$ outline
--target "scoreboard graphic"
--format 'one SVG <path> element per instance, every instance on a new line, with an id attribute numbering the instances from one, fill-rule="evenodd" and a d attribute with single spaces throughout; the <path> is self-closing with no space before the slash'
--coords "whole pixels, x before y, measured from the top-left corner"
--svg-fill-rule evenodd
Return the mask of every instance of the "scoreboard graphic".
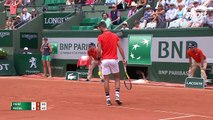
<path id="1" fill-rule="evenodd" d="M 12 102 L 11 105 L 11 110 L 47 110 L 47 103 L 45 102 Z"/>

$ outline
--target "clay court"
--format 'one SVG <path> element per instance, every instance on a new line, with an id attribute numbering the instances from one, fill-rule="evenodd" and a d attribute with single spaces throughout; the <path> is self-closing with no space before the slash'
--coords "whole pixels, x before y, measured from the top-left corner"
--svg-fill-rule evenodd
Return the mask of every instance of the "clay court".
<path id="1" fill-rule="evenodd" d="M 112 106 L 105 106 L 105 98 L 103 86 L 100 82 L 69 81 L 64 80 L 64 78 L 56 78 L 50 79 L 46 78 L 20 77 L 0 77 L 0 120 L 213 120 L 213 89 L 194 89 L 184 88 L 180 86 L 178 87 L 174 87 L 154 85 L 133 85 L 133 90 L 127 90 L 122 83 L 121 94 L 123 105 L 121 106 L 116 105 L 114 101 Z M 47 111 L 10 111 L 10 105 L 12 101 L 18 101 L 22 102 L 29 101 L 47 101 Z M 112 81 L 111 86 L 111 99 L 114 100 L 114 84 Z"/>

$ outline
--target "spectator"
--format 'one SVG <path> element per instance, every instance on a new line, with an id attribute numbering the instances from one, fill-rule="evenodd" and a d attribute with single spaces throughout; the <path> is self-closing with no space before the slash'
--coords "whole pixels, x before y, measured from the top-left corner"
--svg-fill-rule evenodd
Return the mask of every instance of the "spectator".
<path id="1" fill-rule="evenodd" d="M 31 5 L 35 6 L 36 4 L 35 5 L 35 0 L 31 0 Z"/>
<path id="2" fill-rule="evenodd" d="M 141 29 L 140 24 L 141 23 L 137 20 L 135 20 L 134 25 L 135 26 L 131 29 L 136 30 L 137 30 Z"/>
<path id="3" fill-rule="evenodd" d="M 166 11 L 169 10 L 170 6 L 171 3 L 175 4 L 176 7 L 177 3 L 177 0 L 166 0 L 166 3 L 164 7 L 166 8 L 164 8 Z"/>
<path id="4" fill-rule="evenodd" d="M 152 16 L 154 13 L 154 12 L 151 7 L 150 5 L 146 5 L 144 15 L 141 19 L 140 22 L 144 23 L 146 27 L 146 25 L 147 23 L 152 21 Z"/>
<path id="5" fill-rule="evenodd" d="M 169 9 L 166 13 L 166 22 L 168 22 L 168 24 L 173 21 L 177 19 L 176 13 L 177 11 L 175 4 L 176 3 L 170 3 L 169 8 Z"/>
<path id="6" fill-rule="evenodd" d="M 165 19 L 165 11 L 162 4 L 160 4 L 159 3 L 158 8 L 155 12 L 152 17 L 153 18 L 152 22 L 156 22 L 157 23 L 157 27 L 160 28 L 165 28 L 166 24 Z"/>
<path id="7" fill-rule="evenodd" d="M 193 16 L 191 12 L 191 8 L 187 8 L 187 9 L 181 21 L 180 20 L 181 27 L 183 22 L 187 22 L 189 24 L 185 26 L 189 27 L 191 22 L 192 22 L 192 16 Z"/>
<path id="8" fill-rule="evenodd" d="M 203 2 L 202 0 L 202 5 L 206 7 L 213 7 L 213 0 L 204 0 Z"/>
<path id="9" fill-rule="evenodd" d="M 18 5 L 16 0 L 12 0 L 10 4 L 10 14 L 12 15 L 16 15 L 17 11 L 17 7 Z"/>
<path id="10" fill-rule="evenodd" d="M 86 0 L 86 3 L 84 4 L 89 5 L 94 4 L 95 1 L 93 0 Z"/>
<path id="11" fill-rule="evenodd" d="M 9 17 L 7 21 L 6 22 L 5 29 L 8 30 L 12 30 L 13 28 L 13 21 L 12 17 Z"/>
<path id="12" fill-rule="evenodd" d="M 31 17 L 32 19 L 36 17 L 37 15 L 37 10 L 36 12 L 35 8 L 32 8 Z"/>
<path id="13" fill-rule="evenodd" d="M 17 0 L 17 2 L 18 6 L 22 6 L 22 4 L 23 0 Z"/>
<path id="14" fill-rule="evenodd" d="M 112 4 L 110 5 L 115 4 L 117 5 L 116 2 L 116 0 L 106 0 L 105 3 L 106 4 Z"/>
<path id="15" fill-rule="evenodd" d="M 102 16 L 102 20 L 100 21 L 104 21 L 106 23 L 108 30 L 111 26 L 111 22 L 110 18 L 109 18 L 107 13 L 103 13 Z"/>
<path id="16" fill-rule="evenodd" d="M 138 7 L 140 8 L 147 4 L 148 2 L 148 0 L 139 0 L 138 3 Z"/>
<path id="17" fill-rule="evenodd" d="M 75 4 L 74 0 L 66 0 L 66 5 L 75 5 Z"/>
<path id="18" fill-rule="evenodd" d="M 30 0 L 22 0 L 22 6 L 24 7 L 28 7 L 26 6 L 30 5 Z"/>
<path id="19" fill-rule="evenodd" d="M 184 4 L 185 6 L 185 3 L 186 5 L 185 0 L 178 0 L 176 1 L 177 5 L 180 4 Z"/>
<path id="20" fill-rule="evenodd" d="M 125 0 L 125 1 L 127 5 L 127 7 L 130 7 L 132 2 L 134 1 L 132 0 Z"/>
<path id="21" fill-rule="evenodd" d="M 25 22 L 29 21 L 31 19 L 31 15 L 27 10 L 27 8 L 23 8 L 21 16 L 21 20 Z"/>
<path id="22" fill-rule="evenodd" d="M 204 22 L 204 16 L 202 15 L 202 11 L 204 10 L 201 9 L 196 9 L 196 13 L 197 14 L 193 15 L 192 20 L 188 27 L 199 28 L 197 27 L 202 27 Z"/>
<path id="23" fill-rule="evenodd" d="M 178 19 L 182 19 L 186 11 L 184 8 L 185 5 L 183 3 L 179 3 L 178 6 L 178 8 L 176 12 L 177 18 Z"/>
<path id="24" fill-rule="evenodd" d="M 22 25 L 21 22 L 21 17 L 18 15 L 15 20 L 13 25 L 14 27 L 14 29 L 16 29 Z"/>
<path id="25" fill-rule="evenodd" d="M 129 10 L 128 14 L 128 18 L 129 18 L 137 12 L 137 4 L 134 2 L 132 2 L 130 8 L 131 6 L 131 10 Z"/>
<path id="26" fill-rule="evenodd" d="M 6 0 L 4 5 L 5 7 L 9 7 L 12 1 L 13 0 Z"/>
<path id="27" fill-rule="evenodd" d="M 186 4 L 185 5 L 190 8 L 192 8 L 194 6 L 194 2 L 198 2 L 198 6 L 200 4 L 202 0 L 186 0 Z"/>
<path id="28" fill-rule="evenodd" d="M 199 8 L 199 0 L 194 0 L 192 9 L 191 10 L 192 14 L 195 15 L 196 15 L 196 9 Z"/>
<path id="29" fill-rule="evenodd" d="M 24 47 L 22 54 L 31 54 L 33 53 L 29 52 L 28 47 Z"/>
<path id="30" fill-rule="evenodd" d="M 112 6 L 112 10 L 110 12 L 109 16 L 111 20 L 113 25 L 119 25 L 121 22 L 121 14 L 119 10 L 118 10 L 116 5 L 114 3 Z"/>
<path id="31" fill-rule="evenodd" d="M 155 8 L 157 11 L 158 7 L 159 4 L 163 5 L 164 9 L 165 8 L 166 2 L 165 0 L 158 0 L 158 1 Z"/>
<path id="32" fill-rule="evenodd" d="M 206 24 L 210 27 L 212 28 L 213 26 L 213 7 L 208 7 L 207 9 L 207 13 Z"/>
<path id="33" fill-rule="evenodd" d="M 128 25 L 128 24 L 125 20 L 122 24 L 122 26 L 121 30 L 129 30 Z"/>
<path id="34" fill-rule="evenodd" d="M 132 0 L 125 0 L 127 1 L 123 0 L 118 0 L 116 4 L 118 9 L 126 9 L 128 7 L 129 1 L 131 3 Z"/>

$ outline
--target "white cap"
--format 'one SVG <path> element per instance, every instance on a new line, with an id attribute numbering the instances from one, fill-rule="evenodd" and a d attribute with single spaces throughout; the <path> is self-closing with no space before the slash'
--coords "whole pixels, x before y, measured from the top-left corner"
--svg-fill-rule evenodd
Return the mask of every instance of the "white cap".
<path id="1" fill-rule="evenodd" d="M 148 4 L 149 5 L 146 5 L 145 9 L 151 8 L 152 7 Z"/>
<path id="2" fill-rule="evenodd" d="M 137 7 L 137 4 L 134 2 L 132 2 L 130 6 L 133 7 Z"/>
<path id="3" fill-rule="evenodd" d="M 199 3 L 199 0 L 194 0 L 193 3 Z"/>
<path id="4" fill-rule="evenodd" d="M 28 47 L 24 47 L 24 50 L 28 51 Z"/>
<path id="5" fill-rule="evenodd" d="M 207 10 L 209 12 L 213 12 L 213 7 L 208 7 Z"/>
<path id="6" fill-rule="evenodd" d="M 125 21 L 121 24 L 127 25 L 129 24 Z"/>

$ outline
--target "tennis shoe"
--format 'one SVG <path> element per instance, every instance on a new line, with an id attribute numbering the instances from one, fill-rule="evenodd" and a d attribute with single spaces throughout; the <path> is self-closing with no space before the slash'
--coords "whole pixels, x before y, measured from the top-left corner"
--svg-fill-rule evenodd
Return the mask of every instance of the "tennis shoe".
<path id="1" fill-rule="evenodd" d="M 102 78 L 101 81 L 101 83 L 104 83 L 105 82 Z"/>
<path id="2" fill-rule="evenodd" d="M 122 105 L 122 103 L 119 97 L 116 97 L 115 101 L 118 105 Z"/>
<path id="3" fill-rule="evenodd" d="M 106 103 L 107 106 L 111 106 L 112 104 L 110 100 L 107 100 Z"/>

